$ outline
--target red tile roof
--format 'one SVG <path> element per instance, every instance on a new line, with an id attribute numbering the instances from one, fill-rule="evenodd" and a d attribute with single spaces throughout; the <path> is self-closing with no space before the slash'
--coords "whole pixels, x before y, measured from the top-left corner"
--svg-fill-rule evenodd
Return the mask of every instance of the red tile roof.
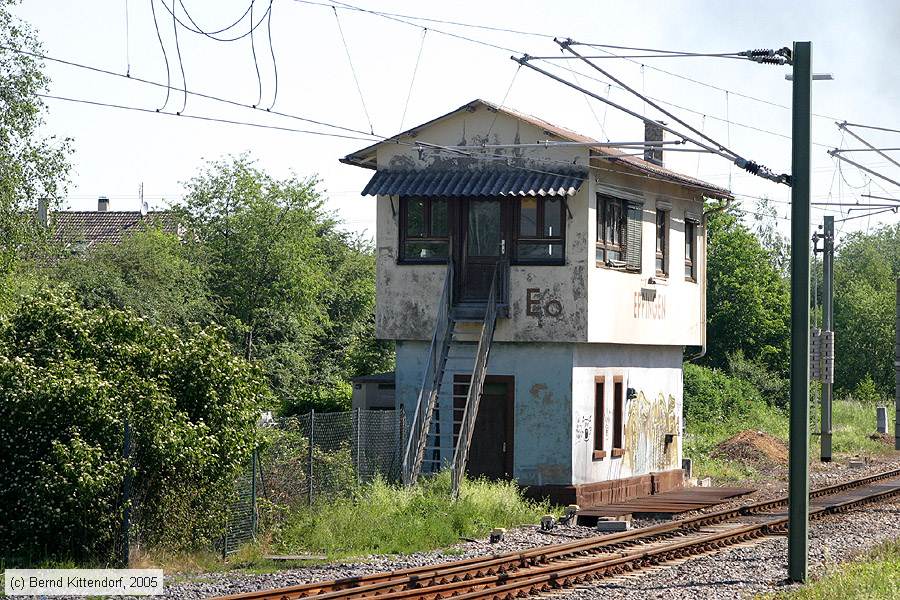
<path id="1" fill-rule="evenodd" d="M 97 244 L 118 244 L 129 234 L 151 227 L 158 227 L 166 233 L 178 234 L 177 222 L 173 213 L 169 211 L 153 211 L 143 215 L 138 211 L 59 211 L 53 213 L 51 217 L 55 239 L 69 243 L 85 243 L 90 246 Z"/>

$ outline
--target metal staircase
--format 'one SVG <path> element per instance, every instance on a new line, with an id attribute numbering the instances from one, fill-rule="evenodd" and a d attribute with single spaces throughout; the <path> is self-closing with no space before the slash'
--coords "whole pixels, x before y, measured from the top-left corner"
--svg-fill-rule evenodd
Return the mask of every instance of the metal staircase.
<path id="1" fill-rule="evenodd" d="M 451 467 L 452 495 L 457 498 L 464 472 L 486 374 L 489 355 L 495 328 L 505 264 L 498 264 L 494 273 L 488 298 L 479 317 L 472 316 L 472 310 L 452 310 L 451 305 L 453 278 L 453 265 L 449 264 L 423 379 L 406 443 L 403 462 L 403 480 L 408 485 L 414 484 L 422 473 L 435 473 L 447 466 Z M 441 408 L 452 411 L 452 418 L 441 419 Z M 446 428 L 448 421 L 452 424 L 452 431 L 441 431 L 442 420 Z"/>

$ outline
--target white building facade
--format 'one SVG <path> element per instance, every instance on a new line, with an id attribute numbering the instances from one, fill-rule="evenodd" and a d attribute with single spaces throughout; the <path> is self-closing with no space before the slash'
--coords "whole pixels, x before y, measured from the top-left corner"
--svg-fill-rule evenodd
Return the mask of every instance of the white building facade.
<path id="1" fill-rule="evenodd" d="M 465 352 L 466 326 L 477 330 L 491 286 L 496 286 L 498 317 L 492 326 L 486 372 L 466 466 L 469 474 L 513 478 L 533 494 L 585 506 L 680 486 L 682 449 L 682 360 L 705 346 L 705 257 L 704 199 L 728 199 L 728 192 L 529 116 L 476 100 L 446 115 L 346 157 L 342 162 L 377 170 L 363 193 L 377 196 L 377 337 L 396 341 L 395 403 L 414 421 L 416 407 L 422 404 L 423 375 L 434 361 L 432 348 L 449 267 L 449 308 L 460 350 L 451 349 L 440 374 L 425 459 L 432 470 L 453 460 L 473 358 Z"/>

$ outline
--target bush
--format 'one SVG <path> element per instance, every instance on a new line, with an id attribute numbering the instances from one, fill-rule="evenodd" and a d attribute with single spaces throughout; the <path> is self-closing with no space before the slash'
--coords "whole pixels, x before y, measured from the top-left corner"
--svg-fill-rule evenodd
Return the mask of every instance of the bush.
<path id="1" fill-rule="evenodd" d="M 507 527 L 536 522 L 548 512 L 549 504 L 526 501 L 514 482 L 464 481 L 459 499 L 454 503 L 450 498 L 450 477 L 448 471 L 410 488 L 388 484 L 382 478 L 362 486 L 352 496 L 333 499 L 289 512 L 283 525 L 273 532 L 273 545 L 278 553 L 325 552 L 331 557 L 391 553 L 406 553 L 448 546 L 459 541 L 460 537 L 482 536 L 495 527 Z"/>
<path id="2" fill-rule="evenodd" d="M 760 404 L 764 403 L 760 393 L 753 384 L 746 380 L 730 376 L 720 370 L 708 368 L 685 362 L 683 371 L 684 383 L 684 418 L 687 423 L 696 422 L 720 423 L 735 417 L 740 417 L 749 413 L 755 403 Z"/>
<path id="3" fill-rule="evenodd" d="M 195 329 L 181 336 L 169 329 L 156 327 L 130 313 L 114 310 L 81 308 L 71 296 L 45 293 L 24 299 L 0 325 L 0 481 L 5 482 L 0 491 L 0 556 L 24 559 L 65 559 L 105 561 L 111 558 L 121 516 L 121 490 L 125 474 L 131 472 L 137 533 L 150 545 L 185 548 L 206 543 L 218 535 L 236 472 L 253 448 L 259 404 L 268 395 L 258 371 L 236 356 L 217 331 Z M 130 463 L 122 458 L 123 434 L 126 420 L 132 428 L 133 449 Z"/>
<path id="4" fill-rule="evenodd" d="M 790 393 L 790 384 L 788 379 L 782 377 L 768 369 L 765 364 L 758 360 L 752 360 L 745 357 L 741 349 L 727 356 L 727 371 L 730 376 L 751 383 L 766 402 L 773 406 L 784 408 L 788 406 Z"/>

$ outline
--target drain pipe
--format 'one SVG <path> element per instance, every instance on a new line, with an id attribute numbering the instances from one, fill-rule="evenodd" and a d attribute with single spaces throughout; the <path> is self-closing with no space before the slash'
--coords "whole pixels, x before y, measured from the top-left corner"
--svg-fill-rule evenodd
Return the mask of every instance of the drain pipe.
<path id="1" fill-rule="evenodd" d="M 702 332 L 701 347 L 700 352 L 686 358 L 687 361 L 695 361 L 704 357 L 707 352 L 707 326 L 706 322 L 707 312 L 707 292 L 708 234 L 707 223 L 709 215 L 725 211 L 730 207 L 733 197 L 726 197 L 723 202 L 716 206 L 702 212 L 702 224 L 704 235 L 703 261 L 701 262 L 702 276 L 700 279 L 702 302 L 701 301 Z"/>

